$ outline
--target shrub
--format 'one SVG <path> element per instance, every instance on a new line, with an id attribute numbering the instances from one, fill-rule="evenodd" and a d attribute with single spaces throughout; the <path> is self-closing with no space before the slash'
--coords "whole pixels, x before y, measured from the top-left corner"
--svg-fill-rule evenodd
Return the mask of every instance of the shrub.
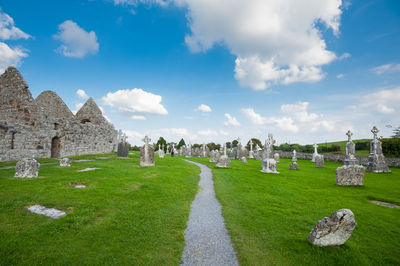
<path id="1" fill-rule="evenodd" d="M 392 157 L 400 157 L 400 138 L 385 138 L 387 139 L 383 139 L 379 140 L 382 142 L 382 149 L 385 156 Z"/>
<path id="2" fill-rule="evenodd" d="M 356 142 L 355 145 L 355 149 L 358 150 L 369 150 L 370 148 L 370 142 L 365 141 L 363 142 Z"/>

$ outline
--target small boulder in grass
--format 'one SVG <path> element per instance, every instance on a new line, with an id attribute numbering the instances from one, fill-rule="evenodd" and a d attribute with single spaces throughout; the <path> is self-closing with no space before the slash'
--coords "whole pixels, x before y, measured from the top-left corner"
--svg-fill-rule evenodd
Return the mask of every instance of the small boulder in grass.
<path id="1" fill-rule="evenodd" d="M 333 213 L 330 217 L 326 217 L 318 221 L 317 223 L 309 235 L 307 239 L 311 244 L 319 246 L 326 246 L 341 245 L 345 243 L 350 237 L 357 224 L 355 220 L 354 215 L 351 210 L 347 209 L 342 209 Z"/>
<path id="2" fill-rule="evenodd" d="M 71 167 L 72 162 L 71 161 L 69 158 L 64 158 L 60 160 L 60 167 Z"/>
<path id="3" fill-rule="evenodd" d="M 19 178 L 34 178 L 38 177 L 38 176 L 40 165 L 35 159 L 31 158 L 24 158 L 17 162 L 16 167 L 15 173 L 14 177 Z"/>

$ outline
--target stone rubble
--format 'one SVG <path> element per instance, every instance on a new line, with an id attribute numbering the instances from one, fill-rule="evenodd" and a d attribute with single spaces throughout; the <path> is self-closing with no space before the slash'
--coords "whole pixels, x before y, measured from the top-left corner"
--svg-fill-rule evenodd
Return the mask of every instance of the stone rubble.
<path id="1" fill-rule="evenodd" d="M 61 160 L 60 158 L 59 165 L 61 167 L 71 167 L 72 163 L 72 161 L 68 158 L 62 158 Z"/>

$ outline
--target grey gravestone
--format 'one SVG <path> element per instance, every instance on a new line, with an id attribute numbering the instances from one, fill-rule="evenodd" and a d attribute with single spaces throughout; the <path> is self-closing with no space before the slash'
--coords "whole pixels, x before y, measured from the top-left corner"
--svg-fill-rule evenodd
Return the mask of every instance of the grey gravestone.
<path id="1" fill-rule="evenodd" d="M 377 138 L 377 133 L 380 131 L 374 126 L 372 130 L 370 131 L 373 133 L 374 137 L 370 144 L 370 153 L 366 171 L 371 172 L 380 173 L 385 172 L 390 172 L 390 171 L 385 161 L 385 158 L 382 152 L 382 144 Z"/>
<path id="2" fill-rule="evenodd" d="M 251 139 L 250 138 L 249 146 L 250 144 L 249 158 L 252 159 L 254 158 L 253 145 L 253 143 Z"/>
<path id="3" fill-rule="evenodd" d="M 188 158 L 192 157 L 192 146 L 190 143 L 189 145 L 186 152 L 186 158 Z"/>
<path id="4" fill-rule="evenodd" d="M 43 206 L 39 205 L 34 205 L 29 207 L 28 206 L 28 210 L 36 214 L 39 214 L 47 216 L 51 218 L 56 219 L 62 217 L 66 215 L 66 212 L 52 208 L 47 208 Z"/>
<path id="5" fill-rule="evenodd" d="M 292 162 L 290 166 L 289 167 L 290 170 L 298 170 L 299 167 L 297 163 L 296 150 L 293 150 Z"/>
<path id="6" fill-rule="evenodd" d="M 318 146 L 315 142 L 314 147 L 314 152 L 312 156 L 312 162 L 315 162 L 315 158 L 318 154 L 317 147 L 318 149 Z"/>
<path id="7" fill-rule="evenodd" d="M 71 167 L 72 163 L 72 161 L 68 158 L 62 158 L 59 162 L 60 167 Z"/>
<path id="8" fill-rule="evenodd" d="M 14 177 L 21 178 L 34 178 L 38 177 L 38 176 L 40 165 L 36 160 L 32 158 L 32 159 L 25 158 L 17 162 Z"/>
<path id="9" fill-rule="evenodd" d="M 142 140 L 146 143 L 145 144 L 144 146 L 140 148 L 140 166 L 144 167 L 155 166 L 154 159 L 154 148 L 148 143 L 152 140 L 147 136 L 144 136 L 146 137 Z"/>
<path id="10" fill-rule="evenodd" d="M 315 157 L 315 167 L 320 168 L 324 168 L 324 156 L 319 154 L 318 153 Z"/>
<path id="11" fill-rule="evenodd" d="M 280 162 L 280 157 L 279 153 L 275 153 L 274 156 L 275 161 L 278 163 Z"/>
<path id="12" fill-rule="evenodd" d="M 307 239 L 311 244 L 318 246 L 326 246 L 341 245 L 345 243 L 350 237 L 357 224 L 354 218 L 354 215 L 351 210 L 347 209 L 342 209 L 333 213 L 330 217 L 326 217 L 318 221 L 317 223 L 309 235 Z"/>
<path id="13" fill-rule="evenodd" d="M 364 182 L 365 168 L 361 165 L 358 164 L 358 161 L 355 156 L 355 146 L 351 138 L 353 134 L 350 130 L 346 134 L 348 137 L 348 141 L 346 145 L 346 157 L 344 161 L 344 166 L 340 167 L 336 169 L 336 184 L 343 186 L 354 186 L 358 185 L 362 186 Z"/>
<path id="14" fill-rule="evenodd" d="M 243 163 L 247 163 L 247 158 L 246 157 L 242 157 L 241 160 Z"/>
<path id="15" fill-rule="evenodd" d="M 211 151 L 210 153 L 210 157 L 209 162 L 216 163 L 218 160 L 217 155 L 219 154 L 218 151 L 214 150 L 216 151 Z"/>
<path id="16" fill-rule="evenodd" d="M 221 156 L 220 157 L 216 165 L 216 167 L 223 168 L 230 168 L 230 160 L 226 153 L 226 147 L 224 144 L 224 154 Z"/>
<path id="17" fill-rule="evenodd" d="M 118 147 L 117 156 L 120 157 L 128 157 L 129 150 L 130 148 L 130 144 L 126 141 L 127 137 L 124 133 L 121 139 L 121 142 L 118 143 Z"/>
<path id="18" fill-rule="evenodd" d="M 266 173 L 270 173 L 279 174 L 276 169 L 276 162 L 274 158 L 273 160 L 273 144 L 275 143 L 275 139 L 274 141 L 272 134 L 270 134 L 268 135 L 268 139 L 265 143 L 265 144 L 262 157 L 262 170 L 260 170 L 261 172 Z"/>

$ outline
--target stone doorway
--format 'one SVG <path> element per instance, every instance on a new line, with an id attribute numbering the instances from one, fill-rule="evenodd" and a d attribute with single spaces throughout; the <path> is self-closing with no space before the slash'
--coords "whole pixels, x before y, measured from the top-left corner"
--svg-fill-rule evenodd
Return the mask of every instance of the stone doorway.
<path id="1" fill-rule="evenodd" d="M 52 139 L 51 148 L 51 158 L 56 158 L 60 157 L 61 143 L 60 138 L 56 136 Z"/>

